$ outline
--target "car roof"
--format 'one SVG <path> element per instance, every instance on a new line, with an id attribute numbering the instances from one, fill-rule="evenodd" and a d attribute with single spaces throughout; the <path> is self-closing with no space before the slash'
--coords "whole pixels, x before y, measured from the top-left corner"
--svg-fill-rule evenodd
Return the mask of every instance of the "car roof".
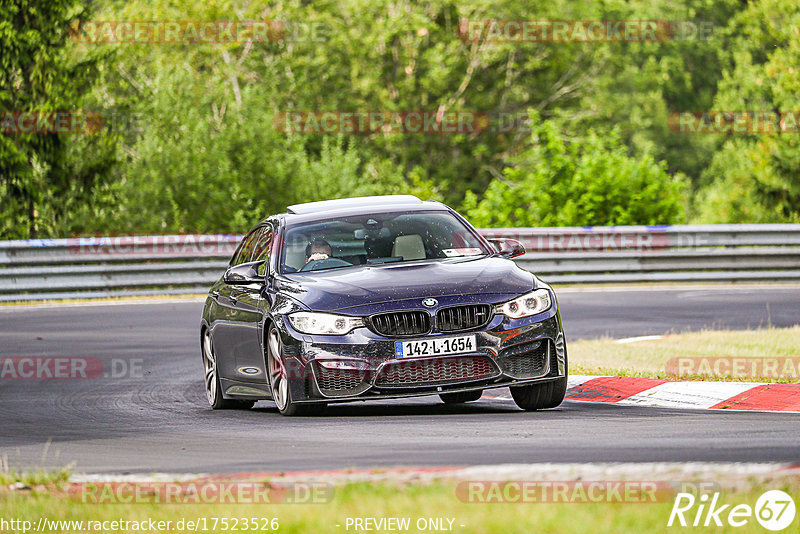
<path id="1" fill-rule="evenodd" d="M 318 215 L 330 211 L 337 211 L 350 208 L 392 206 L 393 207 L 405 207 L 413 205 L 419 205 L 423 203 L 418 197 L 411 195 L 385 195 L 383 196 L 372 196 L 338 199 L 321 201 L 292 205 L 287 207 L 287 213 L 299 215 L 312 214 Z"/>
<path id="2" fill-rule="evenodd" d="M 291 224 L 323 220 L 327 217 L 336 216 L 362 215 L 368 213 L 382 213 L 398 211 L 452 211 L 444 204 L 437 201 L 424 201 L 412 195 L 386 195 L 329 200 L 288 206 L 286 213 L 272 215 L 260 221 L 259 226 L 276 219 Z"/>

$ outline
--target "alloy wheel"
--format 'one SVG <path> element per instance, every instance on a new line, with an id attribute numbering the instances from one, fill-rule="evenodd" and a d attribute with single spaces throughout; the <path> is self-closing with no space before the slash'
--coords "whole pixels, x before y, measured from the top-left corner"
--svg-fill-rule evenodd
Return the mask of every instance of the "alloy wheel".
<path id="1" fill-rule="evenodd" d="M 273 398 L 279 410 L 284 411 L 288 402 L 288 382 L 286 368 L 281 357 L 281 346 L 277 330 L 272 330 L 269 335 L 269 364 L 270 382 Z"/>
<path id="2" fill-rule="evenodd" d="M 210 332 L 206 330 L 203 337 L 203 358 L 205 374 L 205 383 L 207 398 L 210 405 L 214 406 L 217 398 L 217 371 L 216 360 L 214 355 Z"/>

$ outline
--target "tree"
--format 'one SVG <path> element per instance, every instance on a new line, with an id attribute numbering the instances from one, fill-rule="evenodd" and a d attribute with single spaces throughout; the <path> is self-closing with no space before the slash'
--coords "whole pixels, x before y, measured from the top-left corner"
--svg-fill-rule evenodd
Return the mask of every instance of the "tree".
<path id="1" fill-rule="evenodd" d="M 135 118 L 121 139 L 119 177 L 112 190 L 114 209 L 105 210 L 96 223 L 107 231 L 127 233 L 198 232 L 244 232 L 263 216 L 283 211 L 289 204 L 330 198 L 404 192 L 437 195 L 437 189 L 419 172 L 404 173 L 396 164 L 358 149 L 358 139 L 338 136 L 288 134 L 276 129 L 271 90 L 259 84 L 241 83 L 236 94 L 232 91 L 229 73 L 222 69 L 197 75 L 196 69 L 206 64 L 202 61 L 190 67 L 168 63 L 156 69 L 138 69 L 135 76 L 138 86 L 133 96 L 126 96 L 122 89 L 114 102 L 132 101 L 128 107 Z"/>
<path id="2" fill-rule="evenodd" d="M 583 173 L 578 189 L 617 201 L 607 166 L 620 163 L 633 175 L 634 162 L 672 193 L 663 172 L 687 177 L 693 191 L 734 171 L 739 174 L 734 188 L 722 182 L 704 191 L 697 209 L 712 216 L 764 220 L 789 217 L 775 206 L 794 202 L 790 178 L 795 168 L 791 139 L 748 139 L 746 146 L 727 146 L 721 136 L 680 134 L 668 130 L 669 112 L 711 108 L 723 70 L 728 69 L 719 94 L 736 95 L 738 77 L 748 80 L 769 61 L 790 81 L 797 61 L 789 40 L 764 21 L 775 13 L 779 20 L 791 21 L 796 2 L 761 1 L 755 8 L 737 0 L 555 0 L 533 3 L 520 0 L 428 0 L 424 2 L 357 0 L 336 3 L 289 0 L 275 4 L 237 0 L 204 1 L 98 0 L 97 21 L 288 21 L 290 32 L 276 42 L 164 43 L 71 46 L 65 34 L 70 22 L 90 15 L 68 1 L 1 0 L 0 42 L 3 64 L 0 109 L 70 109 L 83 105 L 133 126 L 96 135 L 0 136 L 0 192 L 3 202 L 0 236 L 112 232 L 243 231 L 254 218 L 294 202 L 360 194 L 415 192 L 476 210 L 486 190 L 494 194 L 539 170 L 528 158 L 532 137 L 526 110 L 533 109 L 556 133 L 568 158 L 589 158 L 572 169 Z M 680 33 L 671 39 L 640 42 L 567 42 L 470 39 L 463 35 L 463 20 L 681 20 L 714 25 L 710 40 Z M 287 134 L 273 127 L 273 117 L 291 110 L 390 111 L 475 111 L 492 119 L 485 131 L 451 134 Z M 613 213 L 586 197 L 564 195 L 560 198 L 576 218 L 616 221 L 682 220 L 682 211 L 617 206 Z M 765 209 L 726 209 L 721 203 L 753 201 Z M 601 183 L 585 172 L 592 164 L 601 171 Z M 747 80 L 747 95 L 765 92 Z M 741 200 L 729 196 L 744 186 L 748 192 Z M 21 84 L 29 65 L 37 74 Z M 776 104 L 771 92 L 763 105 Z M 790 82 L 780 94 L 792 95 Z M 733 17 L 725 33 L 717 31 Z"/>
<path id="3" fill-rule="evenodd" d="M 538 109 L 546 117 L 562 111 L 566 122 L 585 112 L 578 104 L 602 78 L 615 80 L 621 72 L 614 61 L 621 51 L 616 43 L 481 40 L 471 41 L 462 33 L 462 20 L 569 19 L 631 17 L 647 3 L 641 2 L 631 9 L 620 3 L 608 9 L 587 0 L 561 0 L 533 5 L 519 0 L 470 3 L 451 0 L 435 0 L 419 3 L 360 0 L 338 4 L 289 1 L 281 3 L 279 10 L 259 3 L 231 0 L 220 3 L 189 1 L 180 4 L 133 0 L 103 18 L 113 20 L 238 20 L 285 19 L 324 27 L 323 42 L 301 39 L 251 44 L 241 42 L 218 45 L 140 45 L 125 47 L 119 69 L 142 88 L 132 90 L 123 84 L 111 84 L 112 91 L 149 99 L 153 91 L 173 91 L 171 71 L 183 70 L 192 74 L 190 82 L 198 94 L 186 95 L 211 115 L 211 106 L 246 115 L 260 115 L 264 108 L 274 113 L 288 110 L 403 111 L 472 111 L 485 114 L 493 121 L 487 130 L 473 133 L 344 135 L 346 143 L 362 162 L 377 160 L 396 166 L 409 183 L 414 169 L 437 185 L 449 203 L 459 205 L 467 190 L 483 191 L 494 176 L 507 166 L 508 158 L 522 149 L 529 132 L 513 118 L 523 118 L 528 108 Z M 305 150 L 315 157 L 321 154 L 324 134 L 304 138 Z M 136 180 L 135 169 L 123 164 L 129 180 Z M 260 98 L 242 98 L 249 89 L 255 89 Z M 258 155 L 258 149 L 253 145 L 241 147 Z"/>
<path id="4" fill-rule="evenodd" d="M 747 9 L 731 22 L 728 32 L 734 37 L 727 68 L 720 83 L 714 107 L 718 110 L 775 114 L 775 128 L 771 130 L 755 128 L 753 132 L 727 139 L 704 174 L 709 185 L 698 194 L 696 221 L 706 223 L 746 223 L 800 222 L 800 123 L 800 21 L 800 7 L 796 1 L 760 0 L 749 5 Z"/>
<path id="5" fill-rule="evenodd" d="M 14 124 L 28 112 L 25 126 L 30 127 L 32 117 L 43 118 L 54 112 L 66 112 L 68 116 L 76 118 L 82 115 L 81 105 L 96 73 L 100 57 L 96 55 L 75 55 L 69 36 L 71 24 L 89 13 L 74 0 L 0 0 L 0 110 L 3 114 L 4 126 L 0 139 L 0 191 L 3 201 L 3 216 L 0 220 L 0 237 L 11 238 L 56 234 L 74 206 L 91 202 L 93 189 L 104 179 L 113 160 L 112 141 L 98 134 L 92 138 L 73 139 L 81 134 L 65 133 L 55 128 L 23 133 L 14 133 Z"/>
<path id="6" fill-rule="evenodd" d="M 685 188 L 683 178 L 667 175 L 664 164 L 655 162 L 648 154 L 635 158 L 629 156 L 616 131 L 607 134 L 591 131 L 579 138 L 564 139 L 553 121 L 541 121 L 534 113 L 531 146 L 516 158 L 513 165 L 505 170 L 504 177 L 493 180 L 482 199 L 469 192 L 465 203 L 468 216 L 474 224 L 486 227 L 569 226 L 646 224 L 666 224 L 682 222 Z"/>

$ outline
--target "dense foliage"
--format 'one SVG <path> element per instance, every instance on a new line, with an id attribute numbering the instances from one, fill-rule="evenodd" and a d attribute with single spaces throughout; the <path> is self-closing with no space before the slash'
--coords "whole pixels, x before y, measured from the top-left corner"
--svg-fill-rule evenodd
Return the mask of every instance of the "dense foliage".
<path id="1" fill-rule="evenodd" d="M 493 179 L 480 202 L 474 193 L 468 191 L 465 206 L 468 216 L 474 224 L 484 227 L 510 227 L 650 224 L 682 222 L 684 215 L 682 202 L 683 184 L 680 178 L 671 176 L 664 170 L 665 164 L 656 163 L 650 155 L 644 155 L 636 159 L 628 156 L 615 131 L 605 135 L 590 131 L 578 141 L 564 142 L 552 121 L 537 122 L 532 134 L 531 147 L 513 159 L 503 179 Z"/>
<path id="2" fill-rule="evenodd" d="M 463 2 L 459 0 L 313 2 L 290 0 L 276 4 L 243 0 L 100 0 L 89 13 L 78 0 L 0 0 L 0 111 L 94 110 L 105 118 L 104 127 L 95 133 L 0 134 L 0 239 L 97 233 L 242 232 L 259 218 L 295 202 L 366 194 L 409 193 L 442 200 L 467 211 L 478 225 L 574 225 L 800 221 L 800 148 L 797 134 L 690 134 L 669 128 L 670 113 L 685 110 L 797 110 L 800 91 L 800 2 L 796 0 L 613 0 L 600 3 L 581 0 Z M 480 129 L 453 133 L 285 133 L 278 125 L 284 113 L 294 110 L 475 112 L 491 121 Z M 660 40 L 639 42 L 579 42 L 467 39 L 462 20 L 683 20 Z M 94 43 L 76 21 L 287 21 L 268 43 L 241 39 L 218 43 L 174 42 Z"/>
<path id="3" fill-rule="evenodd" d="M 53 133 L 18 133 L 4 120 L 0 128 L 0 196 L 2 208 L 0 212 L 0 237 L 21 237 L 56 234 L 62 231 L 59 222 L 70 218 L 93 202 L 93 190 L 108 178 L 115 151 L 111 139 L 99 135 L 77 137 Z M 23 112 L 35 112 L 42 116 L 59 110 L 80 110 L 86 92 L 90 89 L 102 58 L 95 52 L 88 54 L 72 54 L 67 30 L 75 20 L 89 16 L 89 12 L 79 9 L 74 0 L 0 0 L 0 109 L 4 119 L 16 117 Z"/>

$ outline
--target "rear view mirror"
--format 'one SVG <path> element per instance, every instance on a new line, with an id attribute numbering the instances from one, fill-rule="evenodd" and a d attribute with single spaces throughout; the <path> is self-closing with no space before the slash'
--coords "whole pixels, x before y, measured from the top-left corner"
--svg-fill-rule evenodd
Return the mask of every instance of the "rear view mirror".
<path id="1" fill-rule="evenodd" d="M 263 261 L 259 261 L 246 263 L 231 267 L 225 272 L 224 278 L 224 282 L 231 285 L 241 285 L 257 283 L 263 284 L 265 281 L 265 276 L 258 273 L 259 267 L 265 262 Z"/>
<path id="2" fill-rule="evenodd" d="M 500 256 L 510 259 L 524 255 L 526 252 L 524 246 L 519 241 L 508 238 L 499 238 L 497 239 L 489 239 L 489 242 L 493 244 Z"/>

